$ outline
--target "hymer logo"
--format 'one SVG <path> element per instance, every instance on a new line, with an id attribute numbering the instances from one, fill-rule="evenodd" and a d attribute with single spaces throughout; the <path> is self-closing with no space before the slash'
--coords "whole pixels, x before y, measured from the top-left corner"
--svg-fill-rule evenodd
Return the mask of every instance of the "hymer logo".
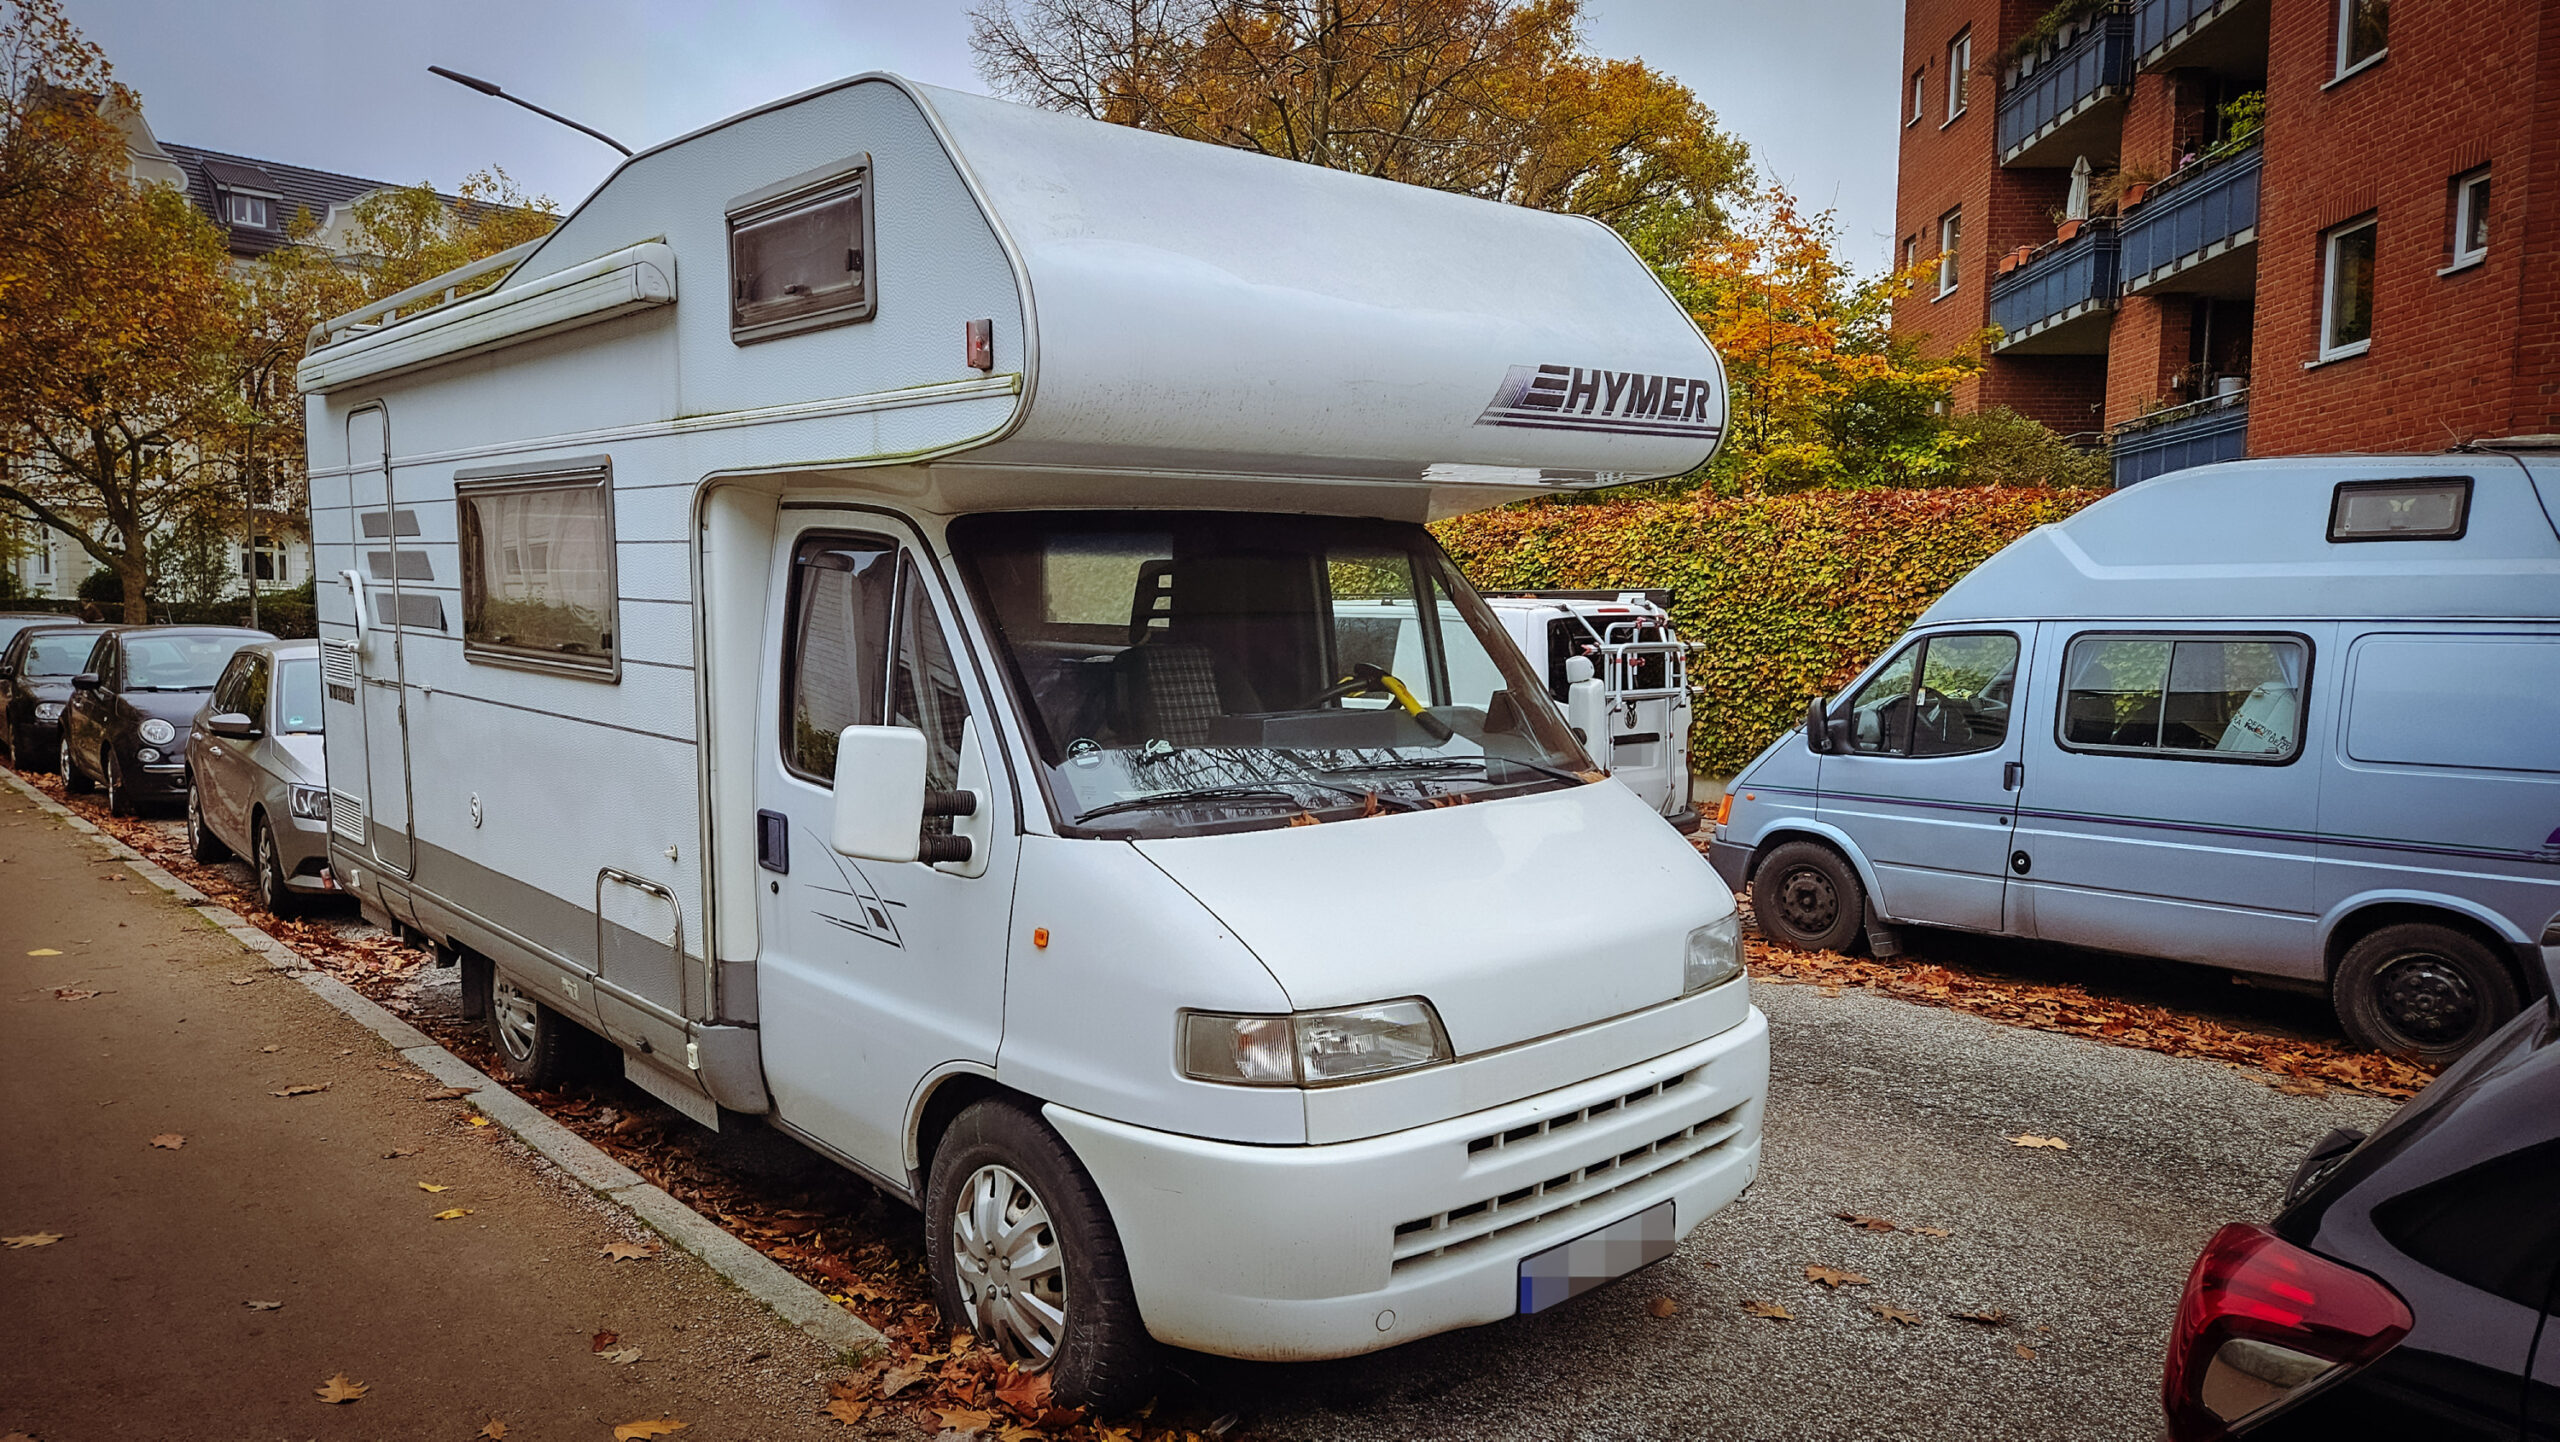
<path id="1" fill-rule="evenodd" d="M 1552 365 L 1512 366 L 1489 406 L 1475 423 L 1481 425 L 1714 440 L 1720 432 L 1711 383 L 1703 379 Z"/>

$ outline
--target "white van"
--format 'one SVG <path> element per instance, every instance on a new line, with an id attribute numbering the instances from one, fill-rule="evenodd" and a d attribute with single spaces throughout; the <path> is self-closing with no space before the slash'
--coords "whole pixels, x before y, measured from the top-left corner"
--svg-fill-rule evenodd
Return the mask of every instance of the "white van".
<path id="1" fill-rule="evenodd" d="M 1585 744 L 1603 758 L 1614 779 L 1626 784 L 1684 835 L 1698 831 L 1703 819 L 1695 806 L 1688 745 L 1694 707 L 1687 664 L 1694 645 L 1679 638 L 1668 611 L 1673 597 L 1668 590 L 1536 590 L 1487 593 L 1485 601 L 1521 650 L 1543 667 L 1551 695 Z"/>
<path id="2" fill-rule="evenodd" d="M 2560 945 L 2560 509 L 2560 458 L 2545 448 L 2461 454 L 2270 459 L 2203 467 L 2142 483 L 2018 540 L 1961 580 L 1893 648 L 1736 777 L 1710 849 L 1730 885 L 1750 887 L 1760 928 L 1791 946 L 1839 949 L 1863 935 L 1885 950 L 1902 922 L 1998 933 L 2215 965 L 2325 990 L 2349 1036 L 2373 1048 L 2446 1060 L 2493 1032 L 2544 984 L 2539 946 Z"/>
<path id="3" fill-rule="evenodd" d="M 1256 1359 L 1337 1357 L 1542 1308 L 1654 1259 L 1749 1184 L 1757 1167 L 1768 1036 L 1741 977 L 1733 903 L 1689 846 L 1593 764 L 1522 657 L 1420 523 L 1524 496 L 1687 471 L 1712 453 L 1726 401 L 1718 359 L 1641 262 L 1604 227 L 865 76 L 781 102 L 635 156 L 487 292 L 403 316 L 464 272 L 321 326 L 305 362 L 316 550 L 343 587 L 321 593 L 333 869 L 368 910 L 456 953 L 518 1077 L 556 1076 L 598 1032 L 638 1083 L 709 1126 L 760 1117 L 920 1207 L 943 1312 L 1089 1403 L 1142 1397 L 1145 1339 Z M 1384 613 L 1411 618 L 1419 654 L 1376 655 L 1360 630 Z"/>

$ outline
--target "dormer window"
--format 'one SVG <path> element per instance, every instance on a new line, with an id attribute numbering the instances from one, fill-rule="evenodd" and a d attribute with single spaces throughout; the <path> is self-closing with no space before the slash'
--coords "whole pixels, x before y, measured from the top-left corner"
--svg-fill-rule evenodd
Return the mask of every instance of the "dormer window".
<path id="1" fill-rule="evenodd" d="M 230 225 L 240 228 L 265 229 L 270 227 L 270 202 L 266 197 L 237 193 L 227 193 L 225 197 L 225 215 Z"/>

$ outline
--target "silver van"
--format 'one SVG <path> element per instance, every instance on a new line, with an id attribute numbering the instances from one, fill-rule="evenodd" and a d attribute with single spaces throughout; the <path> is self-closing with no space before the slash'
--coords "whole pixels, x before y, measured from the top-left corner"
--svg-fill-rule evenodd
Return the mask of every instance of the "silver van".
<path id="1" fill-rule="evenodd" d="M 1862 935 L 1887 954 L 1901 923 L 2019 936 L 2219 966 L 2325 986 L 2349 1036 L 2377 1049 L 2448 1059 L 2492 1032 L 2542 983 L 2536 946 L 2560 940 L 2560 453 L 2522 448 L 2418 457 L 2303 458 L 2216 464 L 2142 484 L 2018 540 L 1958 583 L 1882 658 L 1741 771 L 1712 839 L 1711 858 L 1727 883 L 1750 891 L 1762 932 L 1784 945 L 1841 950 Z"/>

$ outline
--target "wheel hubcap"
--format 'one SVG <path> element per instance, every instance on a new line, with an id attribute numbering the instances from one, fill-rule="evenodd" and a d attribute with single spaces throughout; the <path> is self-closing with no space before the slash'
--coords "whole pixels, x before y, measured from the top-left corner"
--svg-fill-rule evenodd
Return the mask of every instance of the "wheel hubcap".
<path id="1" fill-rule="evenodd" d="M 1783 878 L 1778 891 L 1780 919 L 1799 934 L 1811 936 L 1828 932 L 1838 917 L 1838 900 L 1829 879 L 1813 868 L 1805 867 L 1790 872 Z"/>
<path id="2" fill-rule="evenodd" d="M 2473 1030 L 2480 1017 L 2480 1000 L 2469 978 L 2451 960 L 2429 953 L 2415 953 L 2398 958 L 2386 965 L 2377 979 L 2377 994 L 2383 1016 L 2397 1032 L 2423 1045 L 2438 1046 L 2458 1039 Z"/>
<path id="3" fill-rule="evenodd" d="M 491 1005 L 497 1043 L 504 1054 L 513 1062 L 523 1064 L 529 1062 L 534 1053 L 537 1019 L 535 1002 L 511 981 L 502 976 L 493 979 Z"/>
<path id="4" fill-rule="evenodd" d="M 272 835 L 262 827 L 256 838 L 256 863 L 257 883 L 263 898 L 272 911 L 276 893 L 279 889 L 276 879 L 277 870 Z"/>
<path id="5" fill-rule="evenodd" d="M 952 1245 L 960 1293 L 972 1330 L 993 1342 L 1008 1360 L 1029 1371 L 1043 1368 L 1053 1360 L 1064 1335 L 1066 1279 L 1063 1251 L 1045 1206 L 1023 1178 L 1009 1168 L 990 1164 L 972 1175 L 955 1203 Z"/>

